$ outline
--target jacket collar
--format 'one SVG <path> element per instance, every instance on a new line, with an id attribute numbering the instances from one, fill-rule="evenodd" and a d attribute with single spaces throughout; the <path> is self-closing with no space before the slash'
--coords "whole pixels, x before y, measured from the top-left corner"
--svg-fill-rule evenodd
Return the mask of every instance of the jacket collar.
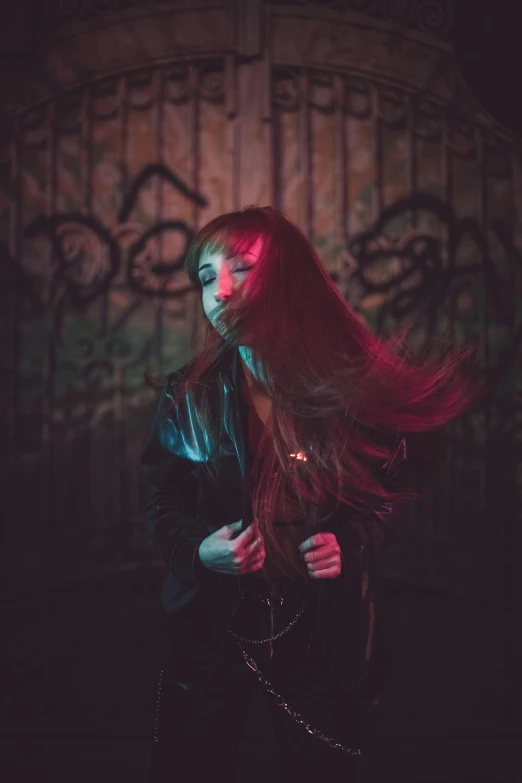
<path id="1" fill-rule="evenodd" d="M 223 392 L 224 405 L 225 427 L 236 449 L 243 479 L 248 478 L 250 471 L 248 425 L 248 408 L 240 389 L 240 384 L 245 378 L 242 362 L 239 353 L 238 346 L 233 346 L 223 356 L 220 363 L 218 374 Z"/>
<path id="2" fill-rule="evenodd" d="M 224 354 L 218 375 L 220 379 L 223 392 L 225 427 L 236 449 L 244 484 L 244 489 L 242 515 L 242 531 L 252 522 L 252 512 L 250 500 L 251 478 L 251 460 L 249 444 L 249 411 L 240 388 L 241 381 L 246 380 L 239 352 L 238 346 L 233 346 L 230 351 Z"/>
<path id="3" fill-rule="evenodd" d="M 238 346 L 234 345 L 222 354 L 218 367 L 218 372 L 221 373 L 222 378 L 228 382 L 229 388 L 236 389 L 239 387 L 239 382 L 245 377 L 244 374 Z"/>

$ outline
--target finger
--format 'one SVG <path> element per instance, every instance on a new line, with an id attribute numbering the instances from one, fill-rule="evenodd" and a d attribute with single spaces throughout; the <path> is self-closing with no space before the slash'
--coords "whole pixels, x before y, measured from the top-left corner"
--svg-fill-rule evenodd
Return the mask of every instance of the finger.
<path id="1" fill-rule="evenodd" d="M 315 570 L 309 568 L 309 574 L 312 579 L 335 578 L 340 575 L 340 567 L 337 565 L 328 568 Z"/>
<path id="2" fill-rule="evenodd" d="M 241 544 L 245 544 L 251 540 L 251 538 L 256 536 L 259 534 L 257 521 L 255 520 L 238 536 L 236 540 Z"/>
<path id="3" fill-rule="evenodd" d="M 312 542 L 312 538 L 308 538 L 300 544 L 299 544 L 298 548 L 302 553 L 307 551 L 313 546 Z"/>
<path id="4" fill-rule="evenodd" d="M 250 529 L 246 529 L 235 541 L 235 545 L 236 551 L 246 551 L 255 541 L 257 537 L 256 533 Z"/>
<path id="5" fill-rule="evenodd" d="M 240 573 L 243 574 L 258 570 L 263 566 L 265 558 L 264 557 L 257 557 L 253 559 L 247 561 L 243 561 L 240 568 Z"/>
<path id="6" fill-rule="evenodd" d="M 264 559 L 266 555 L 265 550 L 263 546 L 260 548 L 251 549 L 248 555 L 244 560 L 248 565 L 256 561 L 261 557 Z"/>
<path id="7" fill-rule="evenodd" d="M 333 559 L 331 558 L 321 563 L 312 563 L 314 564 L 307 563 L 308 574 L 317 574 L 322 571 L 328 571 L 332 568 L 341 568 L 341 561 L 337 558 Z"/>
<path id="8" fill-rule="evenodd" d="M 242 520 L 239 520 L 233 523 L 230 523 L 224 526 L 223 530 L 227 531 L 226 536 L 229 540 L 236 541 L 240 534 L 242 522 Z"/>
<path id="9" fill-rule="evenodd" d="M 311 558 L 305 557 L 305 561 L 307 565 L 312 567 L 316 569 L 318 568 L 327 567 L 331 564 L 331 557 L 327 555 L 327 556 L 323 557 L 319 557 Z"/>
<path id="10" fill-rule="evenodd" d="M 318 533 L 313 535 L 301 543 L 298 548 L 301 552 L 305 552 L 320 547 L 327 545 L 329 542 L 327 536 L 330 534 Z"/>
<path id="11" fill-rule="evenodd" d="M 253 557 L 259 557 L 259 554 L 264 545 L 263 544 L 263 540 L 261 536 L 257 535 L 248 541 L 241 547 L 239 551 L 245 560 L 249 560 Z"/>
<path id="12" fill-rule="evenodd" d="M 325 534 L 316 534 L 299 546 L 299 549 L 305 548 L 306 551 L 311 550 L 315 551 L 320 550 L 327 549 L 332 551 L 340 548 L 337 540 L 335 536 L 330 537 Z M 308 546 L 304 547 L 309 541 L 310 543 Z"/>
<path id="13" fill-rule="evenodd" d="M 340 558 L 337 554 L 333 554 L 326 558 L 314 561 L 313 563 L 307 562 L 307 568 L 315 570 L 320 570 L 334 566 L 340 565 Z"/>
<path id="14" fill-rule="evenodd" d="M 317 533 L 310 539 L 314 548 L 322 547 L 327 546 L 331 543 L 331 538 L 333 534 L 327 533 Z"/>
<path id="15" fill-rule="evenodd" d="M 264 563 L 265 559 L 265 554 L 264 550 L 261 552 L 257 553 L 255 557 L 253 558 L 252 563 L 254 565 L 260 563 Z"/>
<path id="16" fill-rule="evenodd" d="M 249 550 L 257 549 L 263 542 L 263 541 L 262 537 L 258 535 L 254 538 L 246 545 Z"/>
<path id="17" fill-rule="evenodd" d="M 306 562 L 319 563 L 326 560 L 330 560 L 331 558 L 336 556 L 337 552 L 328 547 L 326 547 L 317 549 L 312 552 L 306 553 L 304 557 Z"/>

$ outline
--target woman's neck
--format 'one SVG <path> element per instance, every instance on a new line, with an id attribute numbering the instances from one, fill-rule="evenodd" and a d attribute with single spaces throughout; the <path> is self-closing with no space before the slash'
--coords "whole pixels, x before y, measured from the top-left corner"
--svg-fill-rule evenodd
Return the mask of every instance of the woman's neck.
<path id="1" fill-rule="evenodd" d="M 249 387 L 252 387 L 254 379 L 262 383 L 265 379 L 263 375 L 260 375 L 254 367 L 254 364 L 252 356 L 251 349 L 245 346 L 239 346 L 239 355 L 242 362 L 245 377 Z"/>

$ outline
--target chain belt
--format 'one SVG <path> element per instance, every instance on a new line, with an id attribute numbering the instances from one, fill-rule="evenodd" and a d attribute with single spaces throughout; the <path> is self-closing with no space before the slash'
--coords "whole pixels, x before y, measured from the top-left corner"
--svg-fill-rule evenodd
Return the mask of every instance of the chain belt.
<path id="1" fill-rule="evenodd" d="M 339 749 L 347 755 L 356 756 L 361 755 L 361 748 L 350 748 L 325 735 L 319 730 L 309 725 L 299 713 L 292 709 L 274 689 L 271 683 L 263 674 L 255 662 L 246 652 L 241 645 L 241 641 L 253 644 L 270 644 L 270 657 L 273 658 L 273 642 L 289 631 L 295 624 L 306 608 L 306 602 L 300 609 L 287 627 L 277 634 L 273 635 L 273 597 L 266 599 L 260 599 L 263 603 L 267 603 L 271 610 L 271 636 L 266 639 L 247 639 L 236 634 L 229 630 L 229 632 L 237 641 L 244 659 L 248 666 L 256 675 L 265 691 L 275 698 L 277 704 L 283 708 L 297 724 L 302 725 L 307 732 L 326 742 L 330 747 Z M 283 599 L 275 595 L 282 603 Z"/>
<path id="2" fill-rule="evenodd" d="M 231 631 L 229 633 L 233 636 L 242 641 L 254 644 L 263 644 L 274 641 L 279 638 L 291 629 L 290 628 L 298 621 L 297 620 L 302 614 L 306 606 L 303 606 L 290 623 L 285 629 L 279 633 L 266 639 L 259 640 L 257 639 L 249 639 L 240 636 L 236 634 Z"/>

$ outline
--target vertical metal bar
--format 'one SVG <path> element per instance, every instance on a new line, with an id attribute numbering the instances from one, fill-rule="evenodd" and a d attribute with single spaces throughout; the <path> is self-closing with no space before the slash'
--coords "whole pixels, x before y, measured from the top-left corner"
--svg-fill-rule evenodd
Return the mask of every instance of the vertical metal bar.
<path id="1" fill-rule="evenodd" d="M 236 210 L 244 206 L 242 202 L 242 190 L 241 186 L 242 176 L 242 148 L 243 136 L 242 119 L 237 110 L 239 100 L 244 88 L 244 80 L 236 62 L 236 56 L 232 54 L 226 56 L 224 61 L 225 83 L 225 116 L 230 124 L 227 130 L 227 141 L 232 158 L 231 163 L 232 202 L 231 209 Z"/>
<path id="2" fill-rule="evenodd" d="M 272 111 L 271 143 L 272 145 L 272 202 L 276 209 L 282 209 L 282 160 L 281 137 L 281 107 L 274 105 Z M 272 67 L 270 77 L 270 100 L 273 101 L 275 89 L 275 71 Z"/>
<path id="3" fill-rule="evenodd" d="M 488 247 L 488 219 L 487 176 L 486 176 L 483 132 L 477 128 L 475 132 L 477 136 L 477 157 L 479 188 L 477 196 L 477 217 Z M 493 502 L 491 495 L 491 472 L 490 451 L 487 446 L 491 435 L 491 403 L 486 399 L 484 406 L 484 465 L 485 469 L 484 480 L 484 504 L 486 527 L 487 529 L 488 520 L 492 520 Z M 490 357 L 489 336 L 490 327 L 489 310 L 487 300 L 487 286 L 485 285 L 485 295 L 483 317 L 484 371 L 489 374 Z M 485 540 L 491 538 L 492 530 L 488 529 Z M 482 279 L 486 280 L 485 274 Z"/>
<path id="4" fill-rule="evenodd" d="M 192 179 L 194 193 L 200 193 L 200 118 L 199 95 L 199 79 L 197 67 L 192 63 L 189 67 L 188 83 L 190 114 L 190 126 L 189 130 L 191 141 Z M 190 330 L 192 334 L 196 333 L 198 337 L 196 341 L 196 351 L 200 346 L 200 336 L 197 328 L 200 311 L 200 303 L 195 295 L 193 302 L 195 303 L 192 310 Z M 199 231 L 199 222 L 200 218 L 198 205 L 193 199 L 192 204 L 192 221 L 194 232 Z"/>
<path id="5" fill-rule="evenodd" d="M 127 465 L 125 457 L 127 441 L 125 427 L 125 403 L 124 386 L 126 369 L 124 365 L 117 361 L 114 363 L 113 378 L 113 410 L 117 443 L 115 445 L 118 451 L 119 465 L 119 483 L 118 490 L 119 499 L 118 520 L 122 530 L 128 528 L 130 521 L 127 514 L 128 507 L 127 496 Z"/>
<path id="6" fill-rule="evenodd" d="M 123 370 L 117 359 L 113 359 L 113 418 L 116 443 L 110 444 L 117 449 L 118 457 L 118 467 L 113 477 L 118 481 L 118 506 L 115 516 L 120 524 L 129 523 L 125 516 L 126 506 L 126 480 L 125 439 L 123 407 Z M 119 126 L 119 156 L 120 164 L 122 197 L 124 198 L 128 190 L 129 184 L 128 159 L 128 89 L 127 76 L 123 75 L 119 80 L 117 86 Z M 101 332 L 104 337 L 108 332 L 109 309 L 109 293 L 107 289 L 103 292 L 101 318 Z M 114 523 L 115 519 L 106 519 L 102 521 L 108 526 Z"/>
<path id="7" fill-rule="evenodd" d="M 192 153 L 192 174 L 194 191 L 199 193 L 200 185 L 200 117 L 199 94 L 199 74 L 196 66 L 191 65 L 189 72 L 189 87 L 191 99 L 191 126 L 190 131 L 192 143 L 191 151 Z M 196 231 L 199 229 L 199 209 L 197 204 L 193 201 L 193 224 Z"/>
<path id="8" fill-rule="evenodd" d="M 342 134 L 341 155 L 342 177 L 343 182 L 342 197 L 342 239 L 344 247 L 344 253 L 347 254 L 350 242 L 350 197 L 351 177 L 349 144 L 350 140 L 351 120 L 345 103 L 346 93 L 346 77 L 343 77 L 341 85 L 342 92 L 341 111 Z M 346 271 L 342 269 L 343 291 L 345 298 L 349 300 L 350 293 L 349 288 L 349 280 L 350 268 L 348 265 Z"/>
<path id="9" fill-rule="evenodd" d="M 408 101 L 407 110 L 407 127 L 406 131 L 409 135 L 410 142 L 408 151 L 409 153 L 407 163 L 410 197 L 414 197 L 417 192 L 418 169 L 417 160 L 417 141 L 415 129 L 416 128 L 415 117 L 415 108 L 416 110 L 415 98 Z M 417 229 L 418 225 L 418 213 L 414 203 L 410 215 L 410 225 L 413 230 Z"/>
<path id="10" fill-rule="evenodd" d="M 517 632 L 520 613 L 514 596 L 520 593 L 520 569 L 519 560 L 522 549 L 522 509 L 519 501 L 517 477 L 519 473 L 517 438 L 518 426 L 522 412 L 516 406 L 520 376 L 514 361 L 512 371 L 513 383 L 512 387 L 513 413 L 510 429 L 510 454 L 512 462 L 510 474 L 511 489 L 510 500 L 506 508 L 517 509 L 517 513 L 513 515 L 510 529 L 513 545 L 510 552 L 512 593 L 506 597 L 506 631 L 512 636 L 506 640 L 506 648 L 510 650 L 511 658 L 506 668 L 508 689 L 512 681 L 514 685 L 512 691 L 516 700 L 512 718 L 512 730 L 522 725 L 522 676 L 520 668 L 520 661 L 522 657 L 522 640 Z M 514 248 L 522 247 L 522 180 L 521 159 L 515 152 L 515 145 L 510 143 L 511 160 L 509 181 L 514 225 L 509 225 L 509 229 L 513 234 Z M 511 341 L 515 344 L 518 329 L 522 327 L 522 269 L 517 268 L 516 257 L 511 260 L 512 278 L 513 304 L 511 327 Z"/>
<path id="11" fill-rule="evenodd" d="M 376 220 L 382 213 L 384 206 L 384 197 L 383 188 L 384 190 L 383 157 L 382 125 L 380 117 L 380 93 L 378 87 L 373 84 L 371 85 L 373 104 L 374 134 L 375 143 L 376 169 L 375 198 L 373 220 Z"/>
<path id="12" fill-rule="evenodd" d="M 508 601 L 514 597 L 509 594 L 509 584 L 505 546 L 507 542 L 506 527 L 505 499 L 500 500 L 497 508 L 501 511 L 494 509 L 492 478 L 495 474 L 492 461 L 493 454 L 490 446 L 491 432 L 491 403 L 488 397 L 484 401 L 483 413 L 484 429 L 483 462 L 484 466 L 483 497 L 484 520 L 483 541 L 489 562 L 498 563 L 502 560 L 503 598 Z M 477 221 L 484 238 L 486 251 L 489 255 L 489 212 L 484 132 L 480 128 L 475 128 L 477 147 L 476 161 L 478 186 L 476 196 Z M 509 613 L 503 612 L 503 631 L 498 654 L 503 666 L 504 679 L 501 707 L 501 721 L 505 730 L 510 725 L 512 716 L 512 683 L 509 676 L 511 631 L 508 626 Z M 488 259 L 483 259 L 484 273 L 482 278 L 484 287 L 483 320 L 484 369 L 488 376 L 490 372 L 490 348 L 489 344 L 490 328 L 487 277 L 487 269 Z M 487 645 L 481 652 L 484 657 L 483 669 L 487 670 L 491 666 L 490 649 Z M 490 576 L 489 585 L 494 580 Z"/>
<path id="13" fill-rule="evenodd" d="M 118 155 L 121 166 L 121 180 L 122 194 L 126 193 L 128 186 L 127 153 L 128 143 L 128 117 L 127 96 L 128 88 L 126 76 L 124 74 L 119 80 L 117 85 L 119 126 L 119 144 Z"/>
<path id="14" fill-rule="evenodd" d="M 407 173 L 409 184 L 409 194 L 410 198 L 414 198 L 417 192 L 417 180 L 418 176 L 417 155 L 416 122 L 416 117 L 415 110 L 416 106 L 415 99 L 410 97 L 410 99 L 406 98 L 407 102 L 406 113 L 406 126 L 405 131 L 408 135 L 409 140 L 407 164 Z M 420 530 L 420 519 L 415 519 L 416 508 L 417 504 L 408 504 L 406 513 L 408 522 L 412 529 Z M 410 211 L 410 227 L 414 232 L 418 227 L 418 212 L 414 202 Z M 405 258 L 401 272 L 403 271 L 408 262 Z M 419 514 L 418 517 L 422 517 L 425 515 Z"/>
<path id="15" fill-rule="evenodd" d="M 154 75 L 154 97 L 153 132 L 155 143 L 155 156 L 158 164 L 163 165 L 164 161 L 163 146 L 164 118 L 164 88 L 163 71 L 160 65 Z M 164 307 L 163 296 L 155 297 L 154 305 L 157 360 L 161 365 L 163 352 L 163 327 Z M 155 206 L 155 218 L 157 224 L 163 220 L 164 198 L 163 180 L 158 177 L 156 181 Z M 161 233 L 156 239 L 159 258 L 162 259 L 164 245 Z"/>
<path id="16" fill-rule="evenodd" d="M 303 91 L 304 99 L 302 110 L 304 137 L 304 154 L 306 177 L 306 223 L 308 239 L 313 243 L 315 234 L 314 217 L 313 182 L 313 136 L 311 99 L 310 74 L 310 70 L 305 70 L 303 77 Z"/>
<path id="17" fill-rule="evenodd" d="M 12 289 L 9 312 L 9 332 L 12 337 L 11 344 L 11 357 L 9 403 L 10 414 L 6 417 L 8 454 L 6 468 L 9 479 L 6 484 L 8 515 L 15 515 L 18 487 L 21 479 L 19 454 L 20 402 L 20 367 L 21 353 L 20 316 L 21 312 L 18 287 L 15 282 Z M 20 119 L 13 121 L 10 143 L 10 172 L 13 185 L 13 196 L 10 203 L 10 264 L 19 264 L 21 255 L 21 142 Z M 23 534 L 23 529 L 19 532 Z"/>
<path id="18" fill-rule="evenodd" d="M 118 156 L 120 164 L 121 178 L 121 191 L 122 199 L 124 199 L 127 193 L 129 185 L 128 158 L 128 85 L 126 76 L 122 75 L 118 81 L 117 86 L 119 127 L 118 152 Z M 105 290 L 102 297 L 101 304 L 101 335 L 106 337 L 108 329 L 108 318 L 109 292 Z"/>
<path id="19" fill-rule="evenodd" d="M 82 98 L 81 137 L 81 173 L 83 189 L 83 212 L 88 215 L 91 211 L 92 201 L 92 171 L 93 167 L 92 154 L 92 97 L 90 89 L 88 85 L 84 90 Z"/>
<path id="20" fill-rule="evenodd" d="M 335 189 L 337 206 L 336 237 L 336 242 L 339 247 L 344 246 L 345 252 L 348 246 L 346 239 L 347 201 L 347 172 L 346 168 L 347 158 L 345 139 L 344 94 L 343 79 L 341 75 L 335 75 L 333 88 L 335 96 L 335 142 L 336 146 L 333 176 L 335 177 L 334 185 Z M 344 253 L 340 251 L 338 261 L 337 272 L 340 289 L 344 296 L 345 290 L 343 272 Z"/>
<path id="21" fill-rule="evenodd" d="M 510 398 L 512 417 L 509 423 L 509 436 L 506 430 L 502 445 L 506 463 L 505 472 L 508 478 L 503 487 L 507 493 L 503 503 L 504 515 L 504 535 L 503 548 L 504 572 L 503 599 L 505 608 L 504 619 L 504 668 L 505 675 L 504 686 L 504 728 L 506 732 L 515 732 L 522 717 L 522 678 L 520 672 L 521 639 L 517 630 L 520 624 L 519 611 L 515 597 L 519 592 L 520 554 L 522 550 L 522 536 L 520 532 L 520 511 L 515 512 L 520 506 L 517 496 L 517 452 L 516 435 L 518 423 L 516 419 L 517 382 L 518 372 L 514 361 L 511 368 Z M 520 270 L 517 275 L 516 259 L 511 257 L 511 271 L 510 290 L 512 294 L 512 307 L 509 321 L 511 344 L 515 345 L 517 329 L 517 305 L 522 299 L 519 294 L 517 283 L 520 279 Z M 517 161 L 513 159 L 513 146 L 511 152 L 512 163 L 509 167 L 509 187 L 513 208 L 516 203 L 515 177 L 519 174 Z M 508 230 L 512 233 L 514 226 L 509 225 Z M 515 247 L 519 246 L 514 238 Z"/>
<path id="22" fill-rule="evenodd" d="M 230 54 L 225 57 L 224 65 L 225 71 L 225 110 L 227 118 L 231 119 L 237 117 L 239 72 L 237 68 L 236 55 Z"/>
<path id="23" fill-rule="evenodd" d="M 83 210 L 84 215 L 90 215 L 92 210 L 92 181 L 93 171 L 92 148 L 92 98 L 90 86 L 85 86 L 82 98 L 81 137 L 81 174 L 83 190 Z M 83 450 L 84 460 L 81 473 L 85 488 L 82 512 L 84 516 L 82 522 L 88 525 L 92 518 L 92 477 L 91 468 L 92 446 L 92 431 L 91 433 L 93 405 L 85 394 L 84 419 L 79 436 L 83 441 L 84 448 Z"/>
<path id="24" fill-rule="evenodd" d="M 242 154 L 242 131 L 241 118 L 236 110 L 231 117 L 230 111 L 228 114 L 230 123 L 232 121 L 232 134 L 233 138 L 232 153 L 233 157 L 232 164 L 232 187 L 233 209 L 237 210 L 244 206 L 241 202 L 241 196 Z M 229 75 L 227 82 L 227 90 L 231 89 L 235 91 L 238 89 L 237 81 L 239 77 L 234 68 L 226 68 Z M 232 104 L 230 98 L 228 98 L 227 103 Z"/>
<path id="25" fill-rule="evenodd" d="M 54 397 L 54 377 L 56 369 L 56 340 L 60 337 L 50 330 L 50 335 L 47 350 L 44 386 L 46 390 L 45 405 L 43 418 L 45 429 L 44 435 L 46 444 L 47 462 L 46 471 L 48 486 L 48 501 L 47 508 L 49 529 L 55 527 L 57 513 L 54 476 L 55 470 L 55 455 L 53 439 Z M 46 193 L 47 209 L 47 214 L 51 216 L 56 212 L 57 189 L 56 152 L 57 141 L 56 137 L 55 106 L 54 102 L 50 102 L 48 106 L 47 118 L 48 148 L 47 165 L 48 169 Z M 47 312 L 50 319 L 54 318 L 49 301 Z M 54 247 L 51 251 L 51 269 L 53 265 Z"/>
<path id="26" fill-rule="evenodd" d="M 459 429 L 456 422 L 452 421 L 447 427 L 449 434 L 447 452 L 450 478 L 448 492 L 448 517 L 447 534 L 449 531 L 449 538 L 457 532 L 456 517 L 456 500 L 459 483 L 458 465 L 455 460 L 456 451 L 455 445 Z M 449 209 L 453 214 L 453 179 L 452 158 L 449 143 L 447 122 L 443 120 L 441 139 L 441 168 L 443 176 L 444 200 Z M 451 260 L 449 256 L 449 228 L 442 224 L 441 231 L 441 260 L 448 265 Z M 454 321 L 454 309 L 450 293 L 450 335 L 453 342 L 455 336 Z"/>
<path id="27" fill-rule="evenodd" d="M 269 7 L 266 7 L 266 12 L 264 16 L 263 33 L 265 41 L 265 46 L 262 59 L 259 64 L 259 71 L 261 82 L 260 116 L 260 120 L 264 122 L 270 122 L 272 119 L 273 108 L 272 99 L 272 60 L 269 42 L 270 34 L 270 28 Z"/>

